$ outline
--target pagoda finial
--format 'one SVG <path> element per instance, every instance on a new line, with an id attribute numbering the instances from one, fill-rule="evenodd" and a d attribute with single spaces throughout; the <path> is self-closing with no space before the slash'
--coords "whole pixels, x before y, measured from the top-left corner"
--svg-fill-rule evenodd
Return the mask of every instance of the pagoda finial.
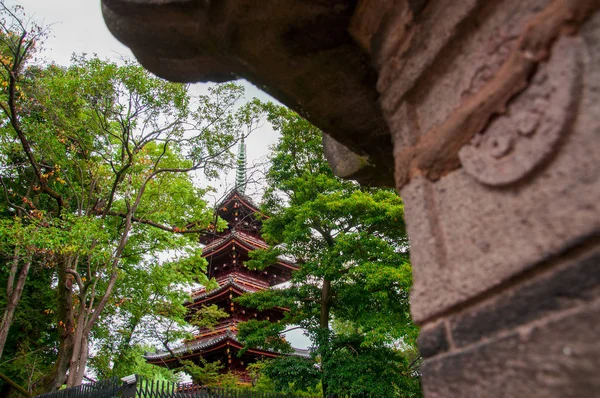
<path id="1" fill-rule="evenodd" d="M 246 184 L 246 148 L 243 134 L 239 144 L 237 164 L 236 180 L 236 184 L 235 186 L 238 191 L 243 194 L 245 192 Z"/>

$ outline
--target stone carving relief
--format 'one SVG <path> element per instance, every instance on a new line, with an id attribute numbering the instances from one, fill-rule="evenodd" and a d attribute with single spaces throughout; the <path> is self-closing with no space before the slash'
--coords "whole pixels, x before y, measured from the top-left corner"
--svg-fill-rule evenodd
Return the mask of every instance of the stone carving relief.
<path id="1" fill-rule="evenodd" d="M 561 37 L 553 48 L 548 61 L 539 65 L 526 89 L 510 101 L 504 114 L 492 120 L 486 129 L 474 136 L 469 144 L 465 145 L 459 152 L 459 158 L 464 170 L 482 184 L 493 186 L 503 186 L 519 181 L 543 165 L 551 158 L 562 138 L 570 131 L 581 87 L 582 65 L 582 44 L 577 37 Z"/>

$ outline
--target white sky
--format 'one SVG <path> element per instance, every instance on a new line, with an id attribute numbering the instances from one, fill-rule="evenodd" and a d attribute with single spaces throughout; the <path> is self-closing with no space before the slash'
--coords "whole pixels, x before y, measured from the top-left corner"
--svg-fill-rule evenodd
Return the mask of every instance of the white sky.
<path id="1" fill-rule="evenodd" d="M 44 57 L 50 61 L 63 65 L 68 65 L 72 54 L 86 53 L 90 55 L 96 54 L 101 58 L 106 58 L 116 61 L 123 58 L 133 58 L 131 51 L 113 37 L 106 27 L 101 13 L 100 0 L 4 0 L 7 6 L 19 5 L 23 6 L 27 15 L 33 17 L 34 21 L 44 26 L 50 26 L 51 35 L 44 45 Z M 246 141 L 248 166 L 250 166 L 268 154 L 268 147 L 277 141 L 278 134 L 267 125 L 254 132 Z M 248 99 L 256 97 L 264 101 L 276 101 L 271 97 L 246 81 L 240 81 L 246 89 L 246 95 Z M 287 333 L 287 338 L 295 347 L 306 348 L 311 343 L 299 330 Z M 222 181 L 213 183 L 220 193 L 233 186 L 235 175 L 235 170 L 223 176 Z M 192 86 L 191 92 L 196 95 L 205 93 L 209 84 L 200 83 Z M 247 193 L 255 199 L 260 199 L 259 187 L 249 185 Z"/>
<path id="2" fill-rule="evenodd" d="M 90 55 L 97 54 L 100 58 L 118 61 L 123 58 L 134 58 L 130 50 L 113 37 L 107 28 L 103 19 L 99 0 L 5 0 L 6 5 L 10 6 L 18 4 L 24 7 L 26 14 L 39 24 L 50 27 L 51 35 L 43 45 L 44 49 L 43 56 L 48 60 L 63 65 L 68 65 L 73 54 L 86 53 Z M 271 129 L 268 124 L 254 132 L 246 142 L 247 150 L 248 167 L 252 166 L 259 159 L 265 157 L 268 151 L 268 147 L 276 142 L 278 134 Z M 246 90 L 247 100 L 256 97 L 264 101 L 277 101 L 246 81 L 240 81 Z M 229 172 L 222 181 L 213 183 L 219 192 L 216 196 L 220 197 L 224 190 L 234 185 L 235 172 Z M 192 94 L 197 95 L 204 94 L 211 83 L 198 83 L 191 86 Z M 247 193 L 256 199 L 260 198 L 259 187 L 250 185 Z"/>

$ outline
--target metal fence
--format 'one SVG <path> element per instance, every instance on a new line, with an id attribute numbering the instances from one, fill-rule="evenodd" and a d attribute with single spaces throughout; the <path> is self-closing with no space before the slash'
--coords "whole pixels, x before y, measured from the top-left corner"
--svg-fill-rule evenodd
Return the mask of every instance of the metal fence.
<path id="1" fill-rule="evenodd" d="M 120 392 L 124 387 L 122 382 L 116 377 L 114 378 L 100 381 L 90 384 L 84 384 L 79 386 L 40 395 L 37 397 L 52 398 L 85 398 L 89 397 L 98 398 L 112 398 L 121 396 Z"/>
<path id="2" fill-rule="evenodd" d="M 311 395 L 273 392 L 257 391 L 249 389 L 227 388 L 201 386 L 190 384 L 180 384 L 161 381 L 154 381 L 134 376 L 130 376 L 120 380 L 116 378 L 101 381 L 44 394 L 37 396 L 41 398 L 113 398 L 119 397 L 124 398 L 318 398 L 318 396 Z"/>

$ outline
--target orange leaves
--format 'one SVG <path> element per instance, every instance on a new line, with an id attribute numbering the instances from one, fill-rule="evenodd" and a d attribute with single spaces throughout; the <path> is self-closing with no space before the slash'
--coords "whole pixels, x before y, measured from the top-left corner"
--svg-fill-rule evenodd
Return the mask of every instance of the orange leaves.
<path id="1" fill-rule="evenodd" d="M 64 331 L 68 331 L 68 333 L 74 333 L 75 331 L 75 327 L 73 326 L 68 330 L 67 330 L 67 326 L 63 321 L 59 321 L 58 324 L 59 328 L 62 328 Z"/>
<path id="2" fill-rule="evenodd" d="M 1 63 L 6 66 L 10 65 L 12 63 L 13 59 L 12 57 L 4 55 L 0 55 L 0 63 Z"/>
<path id="3" fill-rule="evenodd" d="M 138 159 L 138 163 L 142 165 L 146 165 L 153 164 L 153 160 L 150 158 L 146 156 L 144 156 L 139 158 Z"/>
<path id="4" fill-rule="evenodd" d="M 53 176 L 55 171 L 53 170 L 46 173 L 42 173 L 41 176 L 40 176 L 43 181 L 47 181 L 49 177 L 51 177 Z"/>
<path id="5" fill-rule="evenodd" d="M 30 210 L 30 216 L 34 218 L 40 220 L 43 218 L 44 214 L 44 212 L 36 209 L 32 209 L 34 210 Z"/>
<path id="6" fill-rule="evenodd" d="M 122 298 L 116 302 L 115 301 L 115 306 L 118 307 L 119 307 L 125 303 L 128 302 L 132 302 L 132 299 L 130 298 L 124 297 L 126 298 Z"/>

